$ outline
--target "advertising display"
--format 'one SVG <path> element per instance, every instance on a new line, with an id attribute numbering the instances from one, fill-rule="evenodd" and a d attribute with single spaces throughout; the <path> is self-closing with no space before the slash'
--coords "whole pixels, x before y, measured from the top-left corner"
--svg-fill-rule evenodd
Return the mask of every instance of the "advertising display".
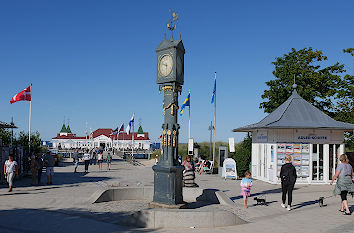
<path id="1" fill-rule="evenodd" d="M 224 160 L 223 167 L 223 172 L 225 179 L 229 178 L 233 179 L 237 179 L 237 175 L 236 164 L 235 160 L 231 158 L 228 158 Z"/>
<path id="2" fill-rule="evenodd" d="M 292 163 L 295 167 L 297 174 L 298 177 L 308 177 L 309 175 L 309 167 L 310 163 L 309 156 L 310 149 L 309 148 L 309 144 L 302 144 L 296 143 L 294 144 L 278 144 L 277 147 L 277 176 L 280 177 L 280 173 L 281 167 L 285 162 L 285 160 L 284 162 L 285 156 L 289 155 L 292 156 Z"/>

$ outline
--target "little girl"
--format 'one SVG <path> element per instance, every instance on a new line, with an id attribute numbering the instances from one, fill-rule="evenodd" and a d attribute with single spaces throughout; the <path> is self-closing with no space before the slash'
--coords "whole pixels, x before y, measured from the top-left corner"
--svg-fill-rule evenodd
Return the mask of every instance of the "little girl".
<path id="1" fill-rule="evenodd" d="M 241 188 L 241 195 L 243 195 L 244 204 L 244 208 L 247 208 L 247 199 L 250 195 L 250 190 L 252 186 L 252 180 L 250 179 L 251 175 L 252 174 L 248 171 L 246 171 L 245 174 L 245 178 L 242 179 L 240 184 Z"/>

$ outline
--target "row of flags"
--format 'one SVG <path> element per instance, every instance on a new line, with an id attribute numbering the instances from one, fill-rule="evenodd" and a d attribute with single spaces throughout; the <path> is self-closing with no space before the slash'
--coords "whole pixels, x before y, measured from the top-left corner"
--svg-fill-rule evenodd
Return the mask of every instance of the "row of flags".
<path id="1" fill-rule="evenodd" d="M 134 123 L 134 114 L 135 116 L 134 112 L 130 120 L 126 129 L 126 133 L 129 135 L 131 131 L 132 127 Z M 111 135 L 115 135 L 121 133 L 119 132 L 124 132 L 124 123 L 122 123 L 120 127 L 118 127 L 114 130 L 112 131 Z"/>
<path id="2" fill-rule="evenodd" d="M 22 91 L 15 95 L 11 98 L 10 103 L 12 104 L 19 101 L 31 101 L 31 90 L 32 84 L 26 88 Z M 189 92 L 187 97 L 184 101 L 180 111 L 180 115 L 182 116 L 184 112 L 185 107 L 190 107 L 190 92 Z M 126 132 L 129 136 L 132 127 L 134 123 L 134 114 L 135 116 L 134 112 L 130 120 L 126 129 Z M 118 127 L 114 130 L 112 131 L 111 135 L 115 135 L 121 133 L 119 132 L 124 132 L 124 123 L 122 123 L 122 124 L 118 129 Z M 212 105 L 215 101 L 216 91 L 216 76 L 215 78 L 212 96 L 211 103 Z M 161 134 L 159 138 L 163 137 L 162 136 Z"/>
<path id="3" fill-rule="evenodd" d="M 190 106 L 190 91 L 187 97 L 184 101 L 180 111 L 180 115 L 182 116 L 184 111 L 184 108 L 187 106 L 191 107 Z M 212 105 L 215 101 L 216 89 L 216 79 L 215 77 L 214 83 L 212 96 L 211 103 Z"/>

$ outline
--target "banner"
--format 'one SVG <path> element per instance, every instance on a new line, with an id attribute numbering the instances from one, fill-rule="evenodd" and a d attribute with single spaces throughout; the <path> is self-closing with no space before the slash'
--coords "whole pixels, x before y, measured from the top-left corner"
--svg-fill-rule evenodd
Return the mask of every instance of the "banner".
<path id="1" fill-rule="evenodd" d="M 235 152 L 235 147 L 234 138 L 229 138 L 229 152 Z"/>

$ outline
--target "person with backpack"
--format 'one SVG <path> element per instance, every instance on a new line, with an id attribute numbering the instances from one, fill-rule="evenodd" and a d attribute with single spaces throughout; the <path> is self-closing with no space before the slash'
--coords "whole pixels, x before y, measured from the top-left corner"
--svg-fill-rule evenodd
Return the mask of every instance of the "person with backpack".
<path id="1" fill-rule="evenodd" d="M 291 210 L 292 196 L 293 189 L 296 182 L 297 176 L 295 167 L 292 164 L 292 159 L 291 155 L 286 155 L 285 158 L 285 163 L 281 168 L 280 174 L 282 191 L 282 200 L 281 207 L 285 208 L 289 211 Z M 286 195 L 288 192 L 288 205 L 287 208 L 285 204 L 286 200 Z"/>

